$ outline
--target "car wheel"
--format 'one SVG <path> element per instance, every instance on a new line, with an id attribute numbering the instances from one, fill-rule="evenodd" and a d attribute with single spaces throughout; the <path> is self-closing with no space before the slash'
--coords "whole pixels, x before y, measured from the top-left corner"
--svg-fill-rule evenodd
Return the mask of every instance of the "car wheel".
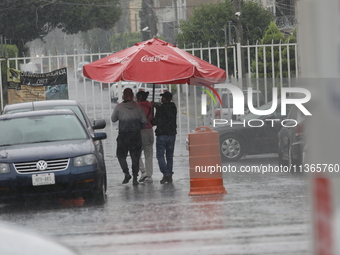
<path id="1" fill-rule="evenodd" d="M 105 176 L 101 181 L 99 190 L 94 191 L 84 196 L 85 202 L 86 204 L 95 205 L 104 205 L 107 199 L 106 191 L 107 187 L 107 181 Z"/>
<path id="2" fill-rule="evenodd" d="M 236 161 L 240 159 L 243 155 L 244 154 L 243 145 L 241 141 L 238 137 L 231 135 L 224 135 L 220 140 L 220 149 L 221 155 L 223 160 L 230 161 Z"/>

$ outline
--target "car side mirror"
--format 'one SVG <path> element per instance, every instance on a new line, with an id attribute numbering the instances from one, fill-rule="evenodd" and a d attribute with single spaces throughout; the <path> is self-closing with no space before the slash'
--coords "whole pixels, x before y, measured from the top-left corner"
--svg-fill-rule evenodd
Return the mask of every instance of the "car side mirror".
<path id="1" fill-rule="evenodd" d="M 99 140 L 103 140 L 107 138 L 107 134 L 104 132 L 95 132 L 93 138 L 94 141 Z"/>
<path id="2" fill-rule="evenodd" d="M 101 120 L 94 120 L 93 123 L 92 127 L 94 130 L 99 129 L 104 129 L 106 126 L 106 121 L 103 119 L 99 119 Z"/>

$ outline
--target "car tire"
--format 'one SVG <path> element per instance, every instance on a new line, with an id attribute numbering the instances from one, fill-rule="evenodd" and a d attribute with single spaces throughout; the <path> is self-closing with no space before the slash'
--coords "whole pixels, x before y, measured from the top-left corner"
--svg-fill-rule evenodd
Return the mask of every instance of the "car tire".
<path id="1" fill-rule="evenodd" d="M 87 194 L 84 196 L 85 202 L 88 205 L 102 205 L 106 203 L 107 197 L 106 193 L 107 187 L 107 181 L 106 177 L 107 176 L 103 177 L 99 185 L 100 189 Z"/>
<path id="2" fill-rule="evenodd" d="M 243 146 L 243 142 L 241 139 L 234 135 L 225 135 L 220 138 L 220 147 L 221 159 L 225 161 L 237 161 L 243 156 L 244 152 Z"/>

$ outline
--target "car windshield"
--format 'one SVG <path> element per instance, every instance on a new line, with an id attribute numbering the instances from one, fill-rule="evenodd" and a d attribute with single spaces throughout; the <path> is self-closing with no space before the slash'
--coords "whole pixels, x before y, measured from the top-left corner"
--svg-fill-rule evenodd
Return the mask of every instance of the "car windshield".
<path id="1" fill-rule="evenodd" d="M 68 105 L 65 105 L 61 106 L 45 106 L 43 107 L 35 106 L 35 110 L 42 110 L 47 109 L 45 110 L 54 109 L 69 109 L 73 111 L 79 118 L 82 121 L 83 125 L 84 123 L 87 127 L 85 119 L 79 107 L 75 106 Z"/>
<path id="2" fill-rule="evenodd" d="M 251 113 L 249 113 L 245 115 L 240 117 L 240 120 L 247 120 L 245 121 L 249 120 L 254 119 L 259 119 L 263 117 L 262 115 L 257 115 L 250 112 Z M 267 110 L 271 108 L 272 106 L 272 102 L 270 102 L 268 103 L 263 105 L 259 107 L 255 107 L 256 109 L 261 110 Z M 276 112 L 281 109 L 279 108 L 281 107 L 277 107 L 275 112 L 272 114 L 276 115 Z"/>
<path id="3" fill-rule="evenodd" d="M 81 123 L 75 115 L 49 115 L 47 116 L 42 116 L 26 117 L 10 119 L 2 119 L 0 122 L 0 129 L 2 133 L 0 137 L 0 146 L 5 146 L 10 145 L 32 143 L 57 141 L 79 139 L 86 139 L 88 136 Z"/>
<path id="4" fill-rule="evenodd" d="M 69 109 L 73 111 L 79 118 L 82 122 L 84 124 L 87 126 L 86 120 L 79 107 L 75 106 L 67 105 L 60 105 L 52 106 L 54 105 L 38 106 L 34 105 L 34 109 L 36 110 L 40 110 L 59 109 Z M 4 113 L 8 113 L 23 112 L 30 111 L 33 109 L 31 108 L 20 108 L 22 109 L 17 108 L 12 110 L 6 110 L 6 108 Z"/>

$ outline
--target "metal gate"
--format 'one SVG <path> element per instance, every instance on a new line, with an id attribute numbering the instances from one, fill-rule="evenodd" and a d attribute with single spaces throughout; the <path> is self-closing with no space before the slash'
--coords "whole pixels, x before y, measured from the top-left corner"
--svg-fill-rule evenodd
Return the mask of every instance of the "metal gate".
<path id="1" fill-rule="evenodd" d="M 228 82 L 243 88 L 250 86 L 262 91 L 265 96 L 266 102 L 271 100 L 270 92 L 272 87 L 293 86 L 299 73 L 298 68 L 297 47 L 297 43 L 288 43 L 286 44 L 256 45 L 240 45 L 200 48 L 185 48 L 186 51 L 219 67 L 227 70 L 228 76 Z M 34 66 L 38 72 L 43 73 L 49 72 L 61 68 L 66 67 L 68 72 L 69 99 L 74 99 L 80 102 L 83 106 L 91 119 L 105 119 L 107 123 L 105 130 L 108 134 L 108 138 L 104 144 L 106 158 L 114 158 L 115 154 L 116 144 L 115 139 L 117 135 L 117 125 L 112 123 L 110 119 L 115 103 L 111 102 L 111 89 L 110 85 L 97 82 L 77 76 L 77 67 L 80 62 L 91 62 L 109 55 L 112 53 L 96 53 L 94 54 L 83 54 L 48 56 L 17 58 L 0 59 L 1 63 L 0 68 L 11 67 L 21 71 L 22 64 L 26 65 L 29 64 Z M 189 155 L 185 147 L 187 135 L 198 126 L 209 125 L 201 113 L 201 98 L 202 90 L 195 86 L 181 85 L 175 85 L 170 87 L 174 95 L 173 100 L 176 104 L 178 108 L 178 132 L 175 152 L 175 156 L 180 156 Z M 2 81 L 1 92 L 1 111 L 6 103 L 5 99 L 6 91 L 6 77 L 1 77 L 5 74 L 0 69 L 0 81 Z"/>

